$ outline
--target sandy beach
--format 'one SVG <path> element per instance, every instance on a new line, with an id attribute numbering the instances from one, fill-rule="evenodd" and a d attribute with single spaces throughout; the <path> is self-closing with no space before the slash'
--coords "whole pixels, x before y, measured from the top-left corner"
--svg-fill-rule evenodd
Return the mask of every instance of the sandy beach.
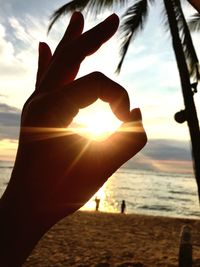
<path id="1" fill-rule="evenodd" d="M 43 238 L 38 244 L 33 252 L 23 267 L 37 266 L 40 267 L 88 267 L 92 266 L 99 267 L 148 267 L 146 266 L 154 267 L 158 266 L 167 267 L 178 267 L 178 257 L 180 236 L 180 232 L 183 225 L 188 224 L 192 227 L 193 249 L 193 266 L 200 266 L 200 220 L 193 220 L 140 215 L 128 214 L 130 215 L 109 213 L 79 211 L 74 214 L 66 218 L 53 227 Z"/>

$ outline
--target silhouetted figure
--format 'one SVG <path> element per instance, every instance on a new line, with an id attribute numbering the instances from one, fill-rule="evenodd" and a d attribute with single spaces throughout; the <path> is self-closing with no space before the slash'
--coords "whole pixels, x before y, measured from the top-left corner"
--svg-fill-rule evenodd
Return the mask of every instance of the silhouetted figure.
<path id="1" fill-rule="evenodd" d="M 125 213 L 126 205 L 125 200 L 122 200 L 121 207 L 121 213 Z"/>
<path id="2" fill-rule="evenodd" d="M 100 199 L 96 197 L 95 199 L 96 205 L 96 211 L 100 210 L 99 209 Z"/>

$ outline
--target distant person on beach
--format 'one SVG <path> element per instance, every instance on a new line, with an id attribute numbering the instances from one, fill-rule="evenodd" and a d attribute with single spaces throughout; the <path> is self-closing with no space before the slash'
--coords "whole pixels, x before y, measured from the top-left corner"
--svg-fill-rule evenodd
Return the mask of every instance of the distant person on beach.
<path id="1" fill-rule="evenodd" d="M 95 210 L 98 211 L 99 209 L 100 199 L 96 197 L 95 200 L 96 205 Z"/>
<path id="2" fill-rule="evenodd" d="M 125 214 L 126 206 L 125 200 L 122 200 L 121 205 L 121 211 L 122 215 L 124 212 Z"/>
<path id="3" fill-rule="evenodd" d="M 86 203 L 118 168 L 142 149 L 147 140 L 143 127 L 141 113 L 139 107 L 130 111 L 130 107 L 128 94 L 124 88 L 101 73 L 94 72 L 75 80 L 81 63 L 85 58 L 98 50 L 102 44 L 111 38 L 118 28 L 119 22 L 117 15 L 113 14 L 101 23 L 83 34 L 84 19 L 81 13 L 75 12 L 63 37 L 53 54 L 46 43 L 39 43 L 39 53 L 38 70 L 35 90 L 26 102 L 22 110 L 19 143 L 16 159 L 10 181 L 0 201 L 0 267 L 18 267 L 22 265 L 40 239 L 53 225 L 66 216 L 76 211 Z M 113 112 L 122 122 L 121 129 L 102 142 L 92 141 L 72 132 L 67 132 L 66 128 L 81 109 L 95 102 L 98 98 L 109 103 Z"/>

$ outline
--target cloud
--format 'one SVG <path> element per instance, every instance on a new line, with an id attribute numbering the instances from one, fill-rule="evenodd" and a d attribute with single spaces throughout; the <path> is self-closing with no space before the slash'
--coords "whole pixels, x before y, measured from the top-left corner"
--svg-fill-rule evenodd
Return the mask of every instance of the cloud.
<path id="1" fill-rule="evenodd" d="M 34 76 L 36 72 L 37 62 L 37 57 L 36 52 L 34 53 L 33 45 L 33 41 L 27 44 L 26 48 L 19 48 L 19 41 L 10 39 L 8 35 L 8 28 L 0 24 L 0 88 L 1 94 L 7 96 L 6 104 L 21 107 L 27 98 L 31 93 L 31 88 L 33 91 L 34 85 Z M 35 52 L 37 49 L 37 45 L 35 45 Z"/>
<path id="2" fill-rule="evenodd" d="M 143 152 L 144 155 L 154 160 L 174 160 L 187 161 L 191 160 L 190 149 L 190 145 L 188 141 L 167 140 L 162 140 L 157 139 L 159 140 L 150 140 L 150 141 L 145 148 Z"/>
<path id="3" fill-rule="evenodd" d="M 15 51 L 14 47 L 12 43 L 6 39 L 6 30 L 4 26 L 0 24 L 0 75 L 1 81 L 5 76 L 9 75 L 9 76 L 13 74 L 18 75 L 22 74 L 22 73 L 25 69 L 21 67 L 21 65 L 19 61 L 16 57 L 15 55 Z"/>
<path id="4" fill-rule="evenodd" d="M 5 139 L 11 139 L 15 140 L 18 139 L 19 132 L 20 118 L 21 111 L 19 109 L 15 108 L 3 103 L 0 103 L 0 140 Z"/>
<path id="5" fill-rule="evenodd" d="M 0 87 L 1 95 L 6 97 L 5 101 L 8 105 L 12 103 L 13 101 L 12 106 L 16 101 L 16 107 L 17 105 L 17 100 L 19 99 L 23 99 L 23 96 L 19 94 L 22 92 L 23 88 L 27 88 L 27 86 L 25 87 L 24 85 L 29 77 L 29 72 L 27 67 L 23 60 L 18 56 L 21 55 L 17 53 L 16 48 L 13 44 L 12 42 L 7 39 L 7 32 L 6 28 L 2 25 L 0 23 Z"/>
<path id="6" fill-rule="evenodd" d="M 138 169 L 145 169 L 149 170 L 158 171 L 180 173 L 192 173 L 193 171 L 192 165 L 192 161 L 190 149 L 190 143 L 187 141 L 183 141 L 159 139 L 151 139 L 139 154 L 134 157 L 126 163 L 124 165 L 125 168 Z"/>

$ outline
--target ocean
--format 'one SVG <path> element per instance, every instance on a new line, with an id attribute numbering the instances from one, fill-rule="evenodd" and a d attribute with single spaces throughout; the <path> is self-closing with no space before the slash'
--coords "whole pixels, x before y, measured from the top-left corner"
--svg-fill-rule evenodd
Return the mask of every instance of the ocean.
<path id="1" fill-rule="evenodd" d="M 200 210 L 195 179 L 191 174 L 179 174 L 159 172 L 144 170 L 138 170 L 124 168 L 120 168 L 104 185 L 86 205 L 81 209 L 86 210 L 95 210 L 95 197 L 100 198 L 100 203 L 99 210 L 106 212 L 120 212 L 120 208 L 122 200 L 125 200 L 126 204 L 126 213 L 134 213 L 172 217 L 191 218 L 200 218 Z M 0 195 L 2 195 L 5 189 L 12 171 L 12 163 L 2 161 L 0 164 Z"/>

